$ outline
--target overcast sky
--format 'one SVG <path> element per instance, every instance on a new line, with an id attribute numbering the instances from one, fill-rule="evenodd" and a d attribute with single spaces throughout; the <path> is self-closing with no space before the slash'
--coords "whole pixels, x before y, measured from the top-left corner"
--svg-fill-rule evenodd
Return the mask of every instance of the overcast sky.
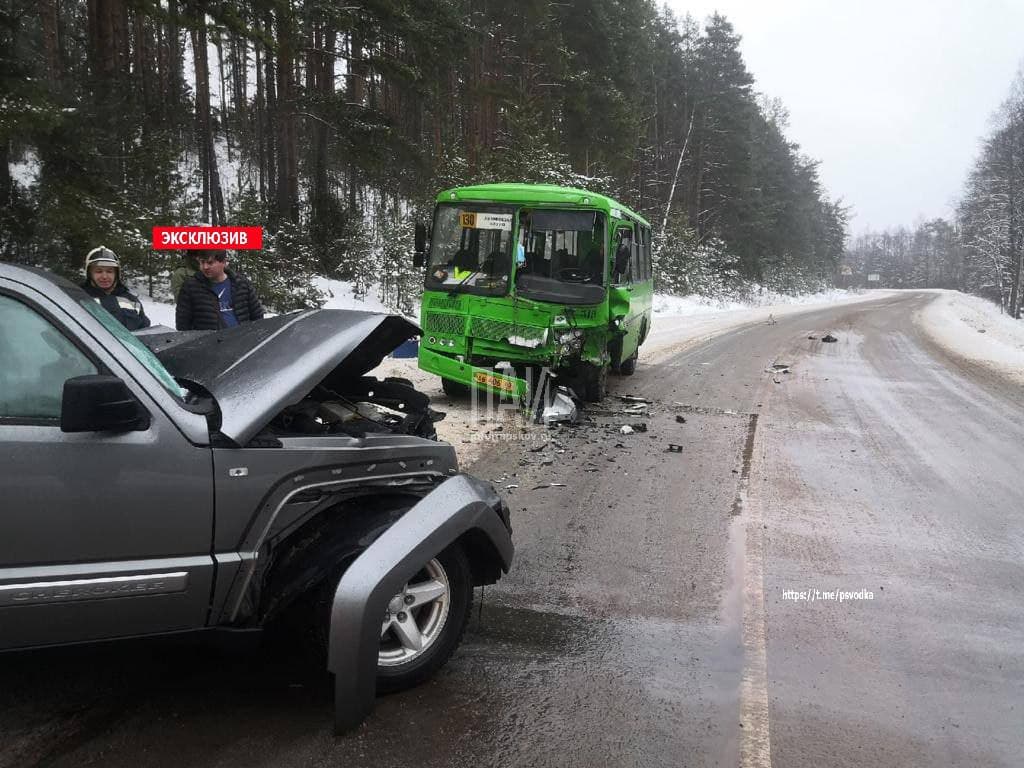
<path id="1" fill-rule="evenodd" d="M 676 0 L 667 1 L 680 18 L 687 12 L 702 21 L 716 9 L 728 18 L 742 38 L 742 53 L 759 91 L 782 100 L 790 112 L 789 138 L 821 162 L 820 175 L 830 193 L 854 207 L 850 234 L 900 225 L 912 226 L 917 219 L 949 215 L 992 115 L 1009 93 L 1010 85 L 1024 59 L 1024 0 Z"/>

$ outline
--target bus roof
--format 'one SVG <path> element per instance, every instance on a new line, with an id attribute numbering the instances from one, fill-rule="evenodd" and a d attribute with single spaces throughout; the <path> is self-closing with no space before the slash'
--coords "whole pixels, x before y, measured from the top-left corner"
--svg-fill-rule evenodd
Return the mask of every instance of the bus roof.
<path id="1" fill-rule="evenodd" d="M 618 209 L 631 218 L 646 226 L 652 226 L 643 217 L 610 197 L 597 193 L 575 188 L 544 184 L 506 183 L 495 183 L 452 188 L 441 192 L 436 198 L 436 202 L 467 201 L 488 201 L 527 204 L 543 204 L 584 205 L 583 198 L 590 198 L 588 205 L 601 208 Z"/>

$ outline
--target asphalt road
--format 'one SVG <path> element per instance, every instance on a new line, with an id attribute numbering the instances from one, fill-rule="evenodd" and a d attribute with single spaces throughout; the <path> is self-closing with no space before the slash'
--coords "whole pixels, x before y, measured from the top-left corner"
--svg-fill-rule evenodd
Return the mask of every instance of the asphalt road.
<path id="1" fill-rule="evenodd" d="M 1020 469 L 1024 455 L 1024 392 L 931 347 L 912 322 L 929 295 L 906 294 L 869 303 L 818 310 L 740 329 L 613 382 L 613 395 L 578 428 L 523 436 L 503 427 L 472 471 L 508 488 L 518 551 L 513 573 L 480 595 L 464 645 L 436 679 L 413 691 L 378 699 L 376 711 L 355 736 L 335 740 L 330 731 L 330 691 L 256 656 L 167 643 L 144 643 L 0 656 L 0 765 L 431 766 L 1018 766 L 1024 754 L 1024 511 Z M 623 393 L 650 399 L 646 414 L 626 414 Z M 621 435 L 622 424 L 644 424 L 647 430 Z M 775 363 L 791 365 L 789 373 L 769 371 Z"/>

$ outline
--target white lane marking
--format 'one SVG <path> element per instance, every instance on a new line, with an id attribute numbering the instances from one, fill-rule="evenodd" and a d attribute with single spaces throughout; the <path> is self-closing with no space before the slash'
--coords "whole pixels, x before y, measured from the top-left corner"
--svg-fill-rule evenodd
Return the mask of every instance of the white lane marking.
<path id="1" fill-rule="evenodd" d="M 742 726 L 740 741 L 740 767 L 745 768 L 771 768 L 771 754 L 766 646 L 766 618 L 763 573 L 764 557 L 763 494 L 750 494 L 744 489 L 742 506 L 746 522 L 745 536 L 743 622 L 744 666 L 740 697 L 740 714 Z M 755 446 L 750 476 L 763 478 L 767 476 L 766 425 L 763 418 L 755 435 Z"/>

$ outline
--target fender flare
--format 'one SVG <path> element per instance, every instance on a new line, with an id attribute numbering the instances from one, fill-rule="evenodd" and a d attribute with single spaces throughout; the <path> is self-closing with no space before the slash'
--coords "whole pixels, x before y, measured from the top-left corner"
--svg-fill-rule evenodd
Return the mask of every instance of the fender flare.
<path id="1" fill-rule="evenodd" d="M 328 652 L 328 669 L 335 674 L 335 731 L 341 733 L 355 729 L 372 711 L 376 694 L 376 675 L 382 617 L 389 601 L 425 563 L 470 531 L 480 531 L 494 546 L 505 572 L 510 567 L 514 551 L 510 533 L 501 514 L 503 503 L 490 485 L 467 475 L 457 475 L 445 481 L 408 511 L 354 560 L 339 580 L 332 605 Z"/>

